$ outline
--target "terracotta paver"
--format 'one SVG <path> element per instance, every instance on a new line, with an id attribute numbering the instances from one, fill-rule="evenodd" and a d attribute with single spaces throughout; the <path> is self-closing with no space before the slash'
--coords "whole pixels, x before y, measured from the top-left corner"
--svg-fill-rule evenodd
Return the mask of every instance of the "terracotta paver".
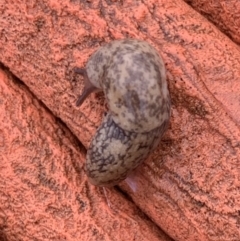
<path id="1" fill-rule="evenodd" d="M 227 35 L 234 41 L 238 44 L 240 44 L 240 19 L 239 15 L 240 9 L 240 1 L 236 0 L 226 1 L 228 0 L 217 0 L 213 1 L 205 0 L 184 0 L 190 5 L 218 27 L 221 31 Z"/>
<path id="2" fill-rule="evenodd" d="M 88 183 L 83 169 L 84 157 L 76 139 L 63 124 L 44 108 L 21 82 L 15 80 L 9 75 L 0 70 L 0 103 L 1 109 L 0 124 L 0 170 L 1 174 L 0 183 L 0 228 L 9 241 L 29 240 L 110 240 L 158 240 L 167 241 L 171 240 L 131 202 L 113 188 L 105 194 L 102 188 L 96 188 Z"/>
<path id="3" fill-rule="evenodd" d="M 112 40 L 130 37 L 146 40 L 160 52 L 166 64 L 170 92 L 172 100 L 172 114 L 170 126 L 158 148 L 134 174 L 137 189 L 134 194 L 124 181 L 120 187 L 153 222 L 175 240 L 240 240 L 239 212 L 240 208 L 240 155 L 239 151 L 240 135 L 240 115 L 237 114 L 240 107 L 239 95 L 240 91 L 240 53 L 239 46 L 233 42 L 215 26 L 183 1 L 176 0 L 135 2 L 101 1 L 76 2 L 62 1 L 47 1 L 28 4 L 26 0 L 15 4 L 5 1 L 0 7 L 0 61 L 28 86 L 31 92 L 51 110 L 52 114 L 60 118 L 86 148 L 100 123 L 107 107 L 102 94 L 92 94 L 79 109 L 75 107 L 75 102 L 83 87 L 83 79 L 72 72 L 75 66 L 83 67 L 91 54 L 101 45 Z M 84 182 L 93 195 L 100 195 L 101 199 L 100 205 L 107 206 L 100 190 Z M 111 189 L 108 193 L 111 203 L 112 195 L 116 195 L 115 200 L 122 197 L 120 190 L 115 193 Z M 102 219 L 99 212 L 91 220 Z M 97 209 L 96 202 L 91 202 L 91 209 Z M 80 170 L 84 161 L 83 157 L 79 162 Z M 56 184 L 61 183 L 62 179 L 57 179 Z M 120 233 L 116 240 L 122 240 Z M 61 176 L 63 169 L 58 169 Z M 122 211 L 123 217 L 128 212 Z M 78 220 L 87 217 L 83 215 Z M 73 170 L 71 175 L 76 175 Z"/>

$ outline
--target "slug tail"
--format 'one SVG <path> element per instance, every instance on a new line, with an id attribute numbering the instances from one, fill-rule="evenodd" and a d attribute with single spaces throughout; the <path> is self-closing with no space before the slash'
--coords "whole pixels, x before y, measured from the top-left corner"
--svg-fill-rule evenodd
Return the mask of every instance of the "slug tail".
<path id="1" fill-rule="evenodd" d="M 137 184 L 133 177 L 132 176 L 128 176 L 125 180 L 125 181 L 134 193 L 136 193 L 137 189 Z"/>

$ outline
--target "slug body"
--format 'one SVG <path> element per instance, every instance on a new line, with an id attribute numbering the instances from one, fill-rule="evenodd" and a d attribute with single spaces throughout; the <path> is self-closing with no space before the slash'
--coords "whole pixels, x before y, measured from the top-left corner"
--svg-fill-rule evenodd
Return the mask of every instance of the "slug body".
<path id="1" fill-rule="evenodd" d="M 167 84 L 164 64 L 161 58 L 153 47 L 144 41 L 132 39 L 124 39 L 111 42 L 100 48 L 92 55 L 87 63 L 85 70 L 76 68 L 76 72 L 84 75 L 85 87 L 77 102 L 79 106 L 91 92 L 99 89 L 103 91 L 109 108 L 109 111 L 104 118 L 102 123 L 99 127 L 91 143 L 87 153 L 85 168 L 90 182 L 95 185 L 100 186 L 113 186 L 124 180 L 131 171 L 136 168 L 159 143 L 162 136 L 167 128 L 170 116 L 170 99 Z"/>

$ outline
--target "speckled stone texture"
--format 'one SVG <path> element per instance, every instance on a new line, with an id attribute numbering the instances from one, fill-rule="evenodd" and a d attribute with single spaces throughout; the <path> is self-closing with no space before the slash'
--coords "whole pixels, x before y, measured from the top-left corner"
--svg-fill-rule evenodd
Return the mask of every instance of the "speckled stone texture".
<path id="1" fill-rule="evenodd" d="M 11 241 L 28 240 L 106 240 L 155 240 L 170 241 L 170 239 L 134 205 L 113 188 L 104 194 L 104 190 L 93 186 L 88 183 L 82 167 L 84 162 L 83 152 L 77 140 L 62 123 L 51 114 L 28 90 L 22 83 L 0 70 L 0 106 L 1 110 L 0 121 L 0 170 L 1 174 L 0 183 L 0 229 L 7 239 Z"/>
<path id="2" fill-rule="evenodd" d="M 240 44 L 240 15 L 239 17 L 240 9 L 240 1 L 238 0 L 183 0 L 186 2 L 190 5 L 197 11 L 199 12 L 210 21 L 214 24 L 224 33 L 228 36 L 234 41 L 238 44 Z"/>
<path id="3" fill-rule="evenodd" d="M 240 148 L 240 102 L 239 98 L 240 88 L 240 53 L 239 46 L 205 18 L 182 0 L 118 1 L 22 1 L 11 2 L 2 0 L 0 7 L 0 61 L 26 85 L 34 96 L 19 95 L 22 84 L 13 90 L 12 84 L 1 81 L 2 93 L 6 93 L 1 102 L 8 100 L 7 104 L 1 104 L 1 128 L 6 131 L 0 148 L 6 148 L 1 165 L 1 229 L 14 240 L 32 240 L 30 235 L 39 235 L 39 240 L 48 240 L 47 235 L 54 240 L 78 240 L 73 236 L 78 229 L 84 240 L 112 240 L 132 240 L 128 235 L 137 235 L 140 231 L 148 233 L 140 235 L 147 240 L 154 240 L 161 228 L 176 241 L 240 240 Z M 124 182 L 120 186 L 121 190 L 131 197 L 135 205 L 153 221 L 149 223 L 144 215 L 137 218 L 141 221 L 135 221 L 135 215 L 124 227 L 124 218 L 129 217 L 126 201 L 119 190 L 107 191 L 107 198 L 114 207 L 109 210 L 102 190 L 95 188 L 86 182 L 84 173 L 80 171 L 84 161 L 84 156 L 67 128 L 71 131 L 87 149 L 106 109 L 103 94 L 92 94 L 79 109 L 75 107 L 75 103 L 83 88 L 83 79 L 72 72 L 75 66 L 84 67 L 89 56 L 100 46 L 112 40 L 130 37 L 146 40 L 160 52 L 166 64 L 168 81 L 172 100 L 172 114 L 169 128 L 158 148 L 135 173 L 136 190 L 134 194 Z M 52 115 L 61 119 L 66 125 L 60 139 L 56 131 L 59 127 Z M 52 113 L 50 114 L 37 107 L 35 97 L 40 99 Z M 80 177 L 77 176 L 74 166 L 79 165 Z M 137 209 L 131 204 L 132 215 L 136 214 Z M 42 118 L 48 118 L 51 124 L 46 125 Z M 79 192 L 83 194 L 78 199 L 74 198 Z M 26 122 L 26 113 L 31 120 Z M 38 226 L 42 227 L 41 231 L 37 230 Z M 121 213 L 120 217 L 113 212 Z M 31 144 L 32 138 L 36 144 Z M 29 138 L 24 140 L 23 135 Z"/>

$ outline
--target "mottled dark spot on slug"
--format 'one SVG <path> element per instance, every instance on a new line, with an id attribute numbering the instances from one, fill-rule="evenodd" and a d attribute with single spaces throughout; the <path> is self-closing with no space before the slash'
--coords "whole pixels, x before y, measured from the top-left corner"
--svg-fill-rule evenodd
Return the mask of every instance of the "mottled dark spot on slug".
<path id="1" fill-rule="evenodd" d="M 132 57 L 134 65 L 136 65 L 138 67 L 138 71 L 140 70 L 139 68 L 143 69 L 145 73 L 146 72 L 150 72 L 151 70 L 151 63 L 149 59 L 148 58 L 145 53 L 137 53 L 139 54 L 134 54 Z"/>
<path id="2" fill-rule="evenodd" d="M 120 77 L 121 72 L 121 68 L 120 70 L 119 65 L 122 63 L 118 62 L 114 62 L 112 63 L 111 63 L 110 67 L 113 74 L 114 72 L 114 75 L 119 75 Z"/>
<path id="3" fill-rule="evenodd" d="M 118 53 L 117 55 L 116 53 L 116 64 L 118 65 L 122 65 L 125 61 L 123 57 L 123 55 Z"/>
<path id="4" fill-rule="evenodd" d="M 140 108 L 140 100 L 138 94 L 135 90 L 129 90 L 126 94 L 125 98 L 127 106 L 128 106 L 131 111 L 137 113 L 137 112 Z"/>
<path id="5" fill-rule="evenodd" d="M 153 116 L 157 114 L 157 112 L 162 112 L 160 111 L 159 110 L 159 109 L 156 103 L 151 103 L 153 104 L 148 105 L 150 116 Z"/>
<path id="6" fill-rule="evenodd" d="M 140 68 L 136 69 L 132 69 L 131 67 L 128 67 L 127 66 L 126 71 L 128 74 L 128 75 L 125 79 L 125 84 L 127 89 L 129 89 L 130 85 L 132 89 L 133 87 L 134 89 L 134 87 L 133 83 L 136 82 L 144 82 L 143 76 L 143 72 L 138 69 Z"/>
<path id="7" fill-rule="evenodd" d="M 149 52 L 145 52 L 145 54 L 149 60 L 155 60 L 155 55 Z"/>
<path id="8" fill-rule="evenodd" d="M 155 71 L 157 76 L 156 77 L 157 81 L 158 79 L 159 88 L 162 89 L 162 78 L 161 73 L 159 67 L 159 66 L 154 63 L 154 65 L 153 63 L 154 69 Z"/>
<path id="9" fill-rule="evenodd" d="M 99 63 L 103 62 L 105 56 L 103 56 L 102 52 L 97 52 L 95 56 L 94 55 L 94 60 L 96 64 Z"/>

